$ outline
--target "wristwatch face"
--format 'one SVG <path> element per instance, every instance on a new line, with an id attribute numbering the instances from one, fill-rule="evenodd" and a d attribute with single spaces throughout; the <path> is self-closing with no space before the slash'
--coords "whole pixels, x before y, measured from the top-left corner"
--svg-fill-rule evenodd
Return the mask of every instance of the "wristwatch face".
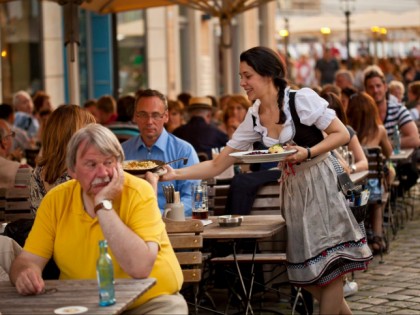
<path id="1" fill-rule="evenodd" d="M 113 206 L 111 201 L 109 200 L 103 200 L 102 202 L 97 205 L 96 205 L 94 209 L 95 213 L 100 210 L 108 210 L 106 211 L 112 210 Z"/>

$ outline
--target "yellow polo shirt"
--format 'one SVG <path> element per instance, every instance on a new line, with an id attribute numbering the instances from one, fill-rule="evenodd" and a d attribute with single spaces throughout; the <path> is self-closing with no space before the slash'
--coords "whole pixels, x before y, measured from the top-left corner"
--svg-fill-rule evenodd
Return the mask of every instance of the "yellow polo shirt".
<path id="1" fill-rule="evenodd" d="M 98 219 L 92 218 L 85 212 L 81 196 L 81 187 L 76 180 L 71 180 L 52 189 L 43 199 L 38 210 L 34 224 L 25 244 L 24 249 L 29 252 L 48 259 L 53 257 L 60 270 L 60 279 L 96 279 L 96 262 L 99 255 L 99 247 L 98 242 L 104 238 Z M 157 279 L 156 285 L 147 292 L 134 303 L 131 308 L 138 306 L 155 297 L 164 294 L 172 294 L 180 290 L 183 282 L 183 277 L 180 265 L 170 244 L 157 202 L 156 195 L 151 186 L 145 181 L 125 172 L 124 188 L 121 197 L 113 202 L 114 208 L 123 222 L 140 237 L 145 241 L 156 242 L 159 246 L 159 252 L 150 276 Z M 119 265 L 110 248 L 109 252 L 113 260 L 115 278 L 130 278 Z"/>

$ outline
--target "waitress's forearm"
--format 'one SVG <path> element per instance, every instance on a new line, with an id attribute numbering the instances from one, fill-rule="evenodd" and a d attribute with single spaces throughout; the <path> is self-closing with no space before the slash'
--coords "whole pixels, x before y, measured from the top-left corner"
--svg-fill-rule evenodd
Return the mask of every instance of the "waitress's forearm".
<path id="1" fill-rule="evenodd" d="M 348 143 L 349 139 L 349 135 L 341 132 L 333 132 L 328 135 L 324 140 L 314 146 L 310 148 L 312 157 L 334 150 L 336 148 Z"/>
<path id="2" fill-rule="evenodd" d="M 176 180 L 197 179 L 205 179 L 214 177 L 219 174 L 223 172 L 227 168 L 235 163 L 236 159 L 228 156 L 225 156 L 223 159 L 219 154 L 219 157 L 214 160 L 210 160 L 199 163 L 186 168 L 182 168 L 174 170 Z"/>

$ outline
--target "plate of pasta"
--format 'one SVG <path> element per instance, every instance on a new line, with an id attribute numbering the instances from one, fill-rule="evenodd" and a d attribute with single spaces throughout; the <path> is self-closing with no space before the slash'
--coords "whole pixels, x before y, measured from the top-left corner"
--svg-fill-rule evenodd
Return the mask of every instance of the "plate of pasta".
<path id="1" fill-rule="evenodd" d="M 123 161 L 122 166 L 123 166 L 123 170 L 131 174 L 136 175 L 140 175 L 144 174 L 149 171 L 152 172 L 157 172 L 160 170 L 164 169 L 163 166 L 164 164 L 165 166 L 165 162 L 157 160 L 125 160 L 127 161 Z"/>

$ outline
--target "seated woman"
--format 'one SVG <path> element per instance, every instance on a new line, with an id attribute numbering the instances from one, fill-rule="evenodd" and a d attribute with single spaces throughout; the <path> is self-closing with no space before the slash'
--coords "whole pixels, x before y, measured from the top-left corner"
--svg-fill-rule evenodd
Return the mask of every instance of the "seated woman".
<path id="1" fill-rule="evenodd" d="M 388 159 L 392 153 L 392 146 L 387 136 L 387 132 L 380 119 L 378 110 L 373 98 L 363 91 L 352 96 L 349 101 L 349 105 L 347 113 L 350 125 L 355 129 L 359 136 L 361 144 L 366 147 L 380 146 L 382 149 L 382 154 Z M 384 205 L 378 204 L 373 204 L 370 212 L 371 214 L 371 222 L 373 234 L 374 235 L 372 247 L 374 251 L 379 252 L 385 250 L 386 245 L 383 239 L 383 231 L 382 227 L 383 219 L 383 209 Z M 390 167 L 387 182 L 391 183 L 395 175 L 394 169 Z"/>
<path id="2" fill-rule="evenodd" d="M 230 139 L 238 126 L 242 123 L 251 105 L 250 101 L 244 96 L 239 94 L 231 95 L 227 101 L 225 110 L 223 114 L 223 124 L 218 128 L 227 134 Z"/>
<path id="3" fill-rule="evenodd" d="M 171 133 L 177 128 L 184 124 L 185 122 L 184 118 L 185 114 L 184 105 L 181 101 L 175 100 L 168 100 L 168 121 L 165 125 L 165 129 L 170 133 Z"/>
<path id="4" fill-rule="evenodd" d="M 329 108 L 333 109 L 336 113 L 337 116 L 343 123 L 347 128 L 350 134 L 350 141 L 347 145 L 349 151 L 351 151 L 354 157 L 354 163 L 351 165 L 349 165 L 348 161 L 344 160 L 340 154 L 334 153 L 335 157 L 337 158 L 345 172 L 349 173 L 353 173 L 357 171 L 361 171 L 368 170 L 368 164 L 367 159 L 364 153 L 357 134 L 353 129 L 348 123 L 346 114 L 342 105 L 341 101 L 338 96 L 330 92 L 320 94 L 329 104 Z"/>
<path id="5" fill-rule="evenodd" d="M 91 113 L 76 105 L 62 105 L 53 112 L 47 121 L 44 132 L 42 136 L 42 146 L 40 155 L 37 159 L 37 164 L 31 177 L 30 190 L 31 211 L 35 215 L 39 205 L 42 199 L 49 190 L 57 185 L 71 179 L 67 173 L 66 162 L 67 145 L 72 135 L 81 128 L 91 123 L 95 123 L 95 118 Z"/>

